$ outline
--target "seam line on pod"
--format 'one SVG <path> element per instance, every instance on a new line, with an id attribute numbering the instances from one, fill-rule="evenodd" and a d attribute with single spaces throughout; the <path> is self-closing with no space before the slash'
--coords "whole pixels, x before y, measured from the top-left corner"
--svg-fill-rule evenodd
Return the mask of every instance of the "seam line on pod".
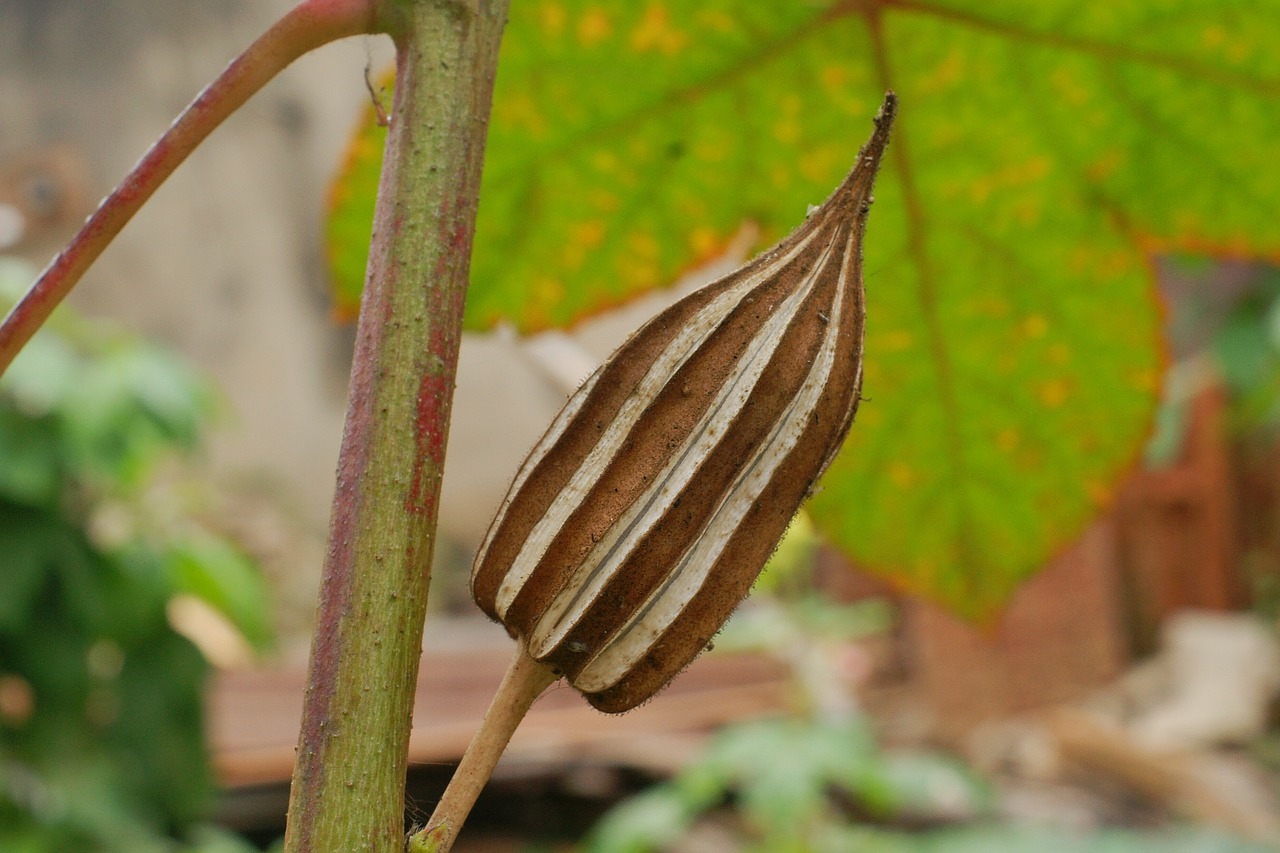
<path id="1" fill-rule="evenodd" d="M 520 468 L 492 521 L 479 549 L 472 570 L 473 580 L 483 563 L 483 556 L 488 550 L 509 507 L 529 477 L 564 433 L 572 420 L 585 404 L 596 384 L 603 369 L 601 364 L 571 397 Z"/>
<path id="2" fill-rule="evenodd" d="M 809 245 L 814 235 L 809 235 L 790 250 L 709 303 L 673 338 L 654 361 L 631 397 L 627 400 L 565 486 L 530 532 L 499 586 L 494 608 L 503 619 L 519 591 L 528 580 L 556 536 L 572 513 L 578 508 L 604 468 L 622 446 L 634 423 L 680 367 L 696 352 L 698 345 L 718 328 L 722 319 L 738 304 L 742 295 L 754 289 Z"/>
<path id="3" fill-rule="evenodd" d="M 664 581 L 632 616 L 624 627 L 583 669 L 574 682 L 574 686 L 586 693 L 598 692 L 614 685 L 626 675 L 673 622 L 702 587 L 710 569 L 742 522 L 747 510 L 759 496 L 803 435 L 810 416 L 820 400 L 833 367 L 848 286 L 848 265 L 842 264 L 835 303 L 832 309 L 821 353 L 801 388 L 775 426 L 773 432 L 739 474 L 701 536 L 692 545 Z"/>
<path id="4" fill-rule="evenodd" d="M 718 391 L 716 397 L 677 451 L 647 489 L 611 527 L 608 533 L 574 572 L 564 589 L 574 591 L 572 596 L 557 596 L 540 619 L 530 639 L 530 649 L 535 658 L 550 652 L 579 623 L 603 587 L 611 580 L 639 539 L 651 530 L 667 510 L 670 502 L 691 480 L 745 406 L 782 339 L 781 332 L 790 326 L 807 297 L 811 294 L 834 248 L 828 245 L 805 275 L 804 284 L 788 294 L 749 343 L 749 351 Z M 669 500 L 658 503 L 666 495 Z"/>

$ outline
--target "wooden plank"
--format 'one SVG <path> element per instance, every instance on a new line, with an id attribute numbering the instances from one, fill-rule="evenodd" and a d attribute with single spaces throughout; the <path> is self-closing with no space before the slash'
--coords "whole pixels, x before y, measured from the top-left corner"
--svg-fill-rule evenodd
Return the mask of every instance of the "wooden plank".
<path id="1" fill-rule="evenodd" d="M 777 713 L 788 709 L 789 691 L 785 667 L 760 655 L 705 655 L 651 702 L 627 714 L 613 717 L 596 712 L 570 688 L 557 684 L 537 702 L 513 740 L 509 753 L 512 758 L 561 761 L 586 757 L 654 770 L 672 770 L 677 755 L 688 756 L 691 740 L 733 720 Z M 220 673 L 213 681 L 208 699 L 208 731 L 216 773 L 226 789 L 287 782 L 291 775 L 306 678 L 302 664 Z M 421 660 L 409 755 L 410 764 L 453 762 L 461 757 L 500 681 L 514 646 L 499 627 L 467 621 L 434 627 Z"/>

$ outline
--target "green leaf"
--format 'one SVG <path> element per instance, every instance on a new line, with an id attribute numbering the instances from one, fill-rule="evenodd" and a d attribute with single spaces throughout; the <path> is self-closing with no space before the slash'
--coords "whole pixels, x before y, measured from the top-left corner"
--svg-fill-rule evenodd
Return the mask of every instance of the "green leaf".
<path id="1" fill-rule="evenodd" d="M 123 667 L 116 682 L 122 713 L 108 734 L 116 753 L 113 761 L 138 798 L 140 809 L 144 806 L 186 827 L 205 814 L 214 788 L 214 780 L 202 736 L 204 730 L 203 693 L 208 666 L 200 652 L 185 638 L 171 632 L 157 632 L 145 644 L 126 650 Z"/>
<path id="2" fill-rule="evenodd" d="M 34 621 L 33 605 L 41 586 L 54 572 L 59 561 L 83 559 L 63 526 L 41 513 L 0 501 L 0 539 L 4 544 L 4 572 L 0 598 L 0 635 L 19 634 L 27 621 Z"/>
<path id="3" fill-rule="evenodd" d="M 0 396 L 0 496 L 8 500 L 24 504 L 56 508 L 63 485 L 64 461 L 56 425 L 49 419 L 33 419 L 24 415 Z"/>
<path id="4" fill-rule="evenodd" d="M 50 414 L 69 392 L 73 391 L 80 365 L 79 359 L 72 346 L 64 339 L 50 332 L 35 336 L 27 343 L 0 380 L 0 386 L 16 408 L 29 417 L 36 418 Z"/>
<path id="5" fill-rule="evenodd" d="M 200 825 L 191 834 L 190 846 L 183 848 L 183 853 L 258 853 L 260 848 L 252 845 L 239 836 L 229 831 L 213 825 Z"/>
<path id="6" fill-rule="evenodd" d="M 871 791 L 888 795 L 882 802 L 886 814 L 891 814 L 900 820 L 906 817 L 928 822 L 943 819 L 955 821 L 968 820 L 990 811 L 992 804 L 992 793 L 979 777 L 961 763 L 942 755 L 923 752 L 897 752 L 886 756 L 877 766 L 876 778 L 863 778 L 872 785 Z M 868 801 L 865 792 L 862 800 Z"/>
<path id="7" fill-rule="evenodd" d="M 209 666 L 196 648 L 169 626 L 166 607 L 177 586 L 213 601 L 238 622 L 253 641 L 269 635 L 259 579 L 230 547 L 215 541 L 177 541 L 169 527 L 187 527 L 182 509 L 169 507 L 172 524 L 144 525 L 145 531 L 104 553 L 102 540 L 117 541 L 115 533 L 90 539 L 85 521 L 107 506 L 141 514 L 139 479 L 164 452 L 193 445 L 210 403 L 208 387 L 166 354 L 83 319 L 63 307 L 0 380 L 0 671 L 26 689 L 31 701 L 0 732 L 0 850 L 168 853 L 181 849 L 216 851 L 248 850 L 225 833 L 197 830 L 183 848 L 176 839 L 206 813 L 216 788 L 204 745 L 202 699 Z M 0 303 L 29 275 L 0 257 Z"/>
<path id="8" fill-rule="evenodd" d="M 588 853 L 655 853 L 676 841 L 683 835 L 690 823 L 689 810 L 676 791 L 668 786 L 657 786 L 630 798 L 614 809 L 593 829 L 584 846 Z"/>
<path id="9" fill-rule="evenodd" d="M 78 393 L 68 397 L 62 408 L 69 451 L 80 467 L 126 483 L 136 480 L 160 451 L 171 447 L 190 448 L 197 442 L 201 424 L 211 407 L 211 391 L 169 353 L 129 341 L 108 350 L 86 364 L 78 384 Z"/>
<path id="10" fill-rule="evenodd" d="M 1023 853 L 1030 850 L 1039 853 L 1262 853 L 1270 847 L 1203 830 L 1182 830 L 1166 832 L 1143 832 L 1121 829 L 1109 829 L 1096 832 L 1081 832 L 1052 828 L 992 825 L 967 827 L 924 833 L 895 832 L 860 826 L 830 826 L 818 848 L 822 853 L 855 850 L 865 853 Z"/>
<path id="11" fill-rule="evenodd" d="M 794 227 L 850 167 L 885 88 L 898 91 L 902 110 L 867 237 L 868 328 L 865 403 L 856 429 L 810 510 L 818 527 L 861 563 L 976 620 L 991 617 L 1014 589 L 1109 502 L 1119 475 L 1135 461 L 1149 427 L 1162 366 L 1150 254 L 1172 248 L 1280 257 L 1280 178 L 1274 144 L 1280 129 L 1280 3 L 1223 4 L 1214 0 L 1137 0 L 1127 3 L 932 0 L 766 4 L 735 2 L 602 4 L 588 0 L 553 0 L 514 6 L 502 54 L 480 210 L 467 325 L 484 329 L 505 318 L 526 331 L 570 323 L 662 284 L 721 247 L 747 220 L 759 226 L 761 246 Z M 335 191 L 330 243 L 340 291 L 358 293 L 368 238 L 380 130 L 364 132 Z"/>
<path id="12" fill-rule="evenodd" d="M 832 783 L 844 781 L 853 793 L 862 793 L 863 785 L 848 784 L 848 780 L 876 773 L 881 762 L 866 726 L 859 720 L 817 722 L 791 718 L 755 721 L 727 729 L 714 741 L 699 764 L 702 770 L 724 779 L 740 790 L 739 803 L 744 815 L 757 828 L 771 836 L 799 837 L 806 828 L 819 823 L 829 808 L 827 792 Z"/>
<path id="13" fill-rule="evenodd" d="M 788 587 L 806 589 L 811 587 L 811 576 L 820 541 L 807 514 L 802 510 L 794 518 L 763 569 L 753 589 L 757 592 L 765 591 L 773 593 L 783 591 Z"/>
<path id="14" fill-rule="evenodd" d="M 170 566 L 176 591 L 189 593 L 205 601 L 229 619 L 255 649 L 263 651 L 274 641 L 274 635 L 265 580 L 256 565 L 226 541 L 209 535 L 194 535 L 174 545 L 169 555 Z"/>

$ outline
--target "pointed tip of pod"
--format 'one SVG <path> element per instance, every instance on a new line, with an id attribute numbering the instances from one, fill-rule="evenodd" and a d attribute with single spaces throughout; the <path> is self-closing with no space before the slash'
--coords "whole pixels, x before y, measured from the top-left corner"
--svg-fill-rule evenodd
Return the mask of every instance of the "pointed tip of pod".
<path id="1" fill-rule="evenodd" d="M 873 169 L 877 166 L 884 151 L 887 146 L 891 129 L 897 115 L 898 99 L 894 91 L 887 91 L 880 108 L 874 119 L 875 129 L 872 136 L 861 152 L 861 159 L 865 160 L 874 159 Z"/>
<path id="2" fill-rule="evenodd" d="M 891 124 L 896 114 L 898 99 L 895 93 L 891 90 L 887 90 L 884 97 L 883 103 L 874 120 L 877 125 L 888 123 Z"/>
<path id="3" fill-rule="evenodd" d="M 670 306 L 630 338 L 571 399 L 526 461 L 490 530 L 473 570 L 472 591 L 480 606 L 526 644 L 530 655 L 562 675 L 601 711 L 623 712 L 649 699 L 697 656 L 748 591 L 809 490 L 839 450 L 860 400 L 864 307 L 861 273 L 861 242 L 873 185 L 896 110 L 896 98 L 889 92 L 854 168 L 823 206 L 789 236 L 747 265 Z"/>
<path id="4" fill-rule="evenodd" d="M 853 215 L 866 212 L 873 201 L 872 189 L 885 152 L 888 146 L 891 130 L 897 113 L 898 99 L 892 91 L 888 91 L 874 119 L 875 128 L 871 136 L 861 149 L 853 168 L 823 207 L 828 208 L 839 206 L 842 210 L 842 215 Z"/>

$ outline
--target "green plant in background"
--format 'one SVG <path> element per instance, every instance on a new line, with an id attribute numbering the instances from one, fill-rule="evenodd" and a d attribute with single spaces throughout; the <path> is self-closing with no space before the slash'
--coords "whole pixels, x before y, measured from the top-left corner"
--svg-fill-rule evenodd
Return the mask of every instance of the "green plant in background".
<path id="1" fill-rule="evenodd" d="M 1220 286 L 1221 272 L 1216 265 L 1200 256 L 1176 255 L 1168 263 L 1177 276 L 1198 285 L 1173 302 L 1169 325 L 1171 348 L 1180 355 L 1166 375 L 1164 395 L 1157 415 L 1157 427 L 1146 452 L 1146 463 L 1158 467 L 1175 463 L 1179 457 L 1190 418 L 1190 403 L 1207 388 L 1220 385 L 1227 393 L 1227 419 L 1232 438 L 1247 445 L 1271 444 L 1280 428 L 1280 273 L 1275 268 L 1261 266 L 1229 285 L 1224 294 Z"/>
<path id="2" fill-rule="evenodd" d="M 1269 268 L 1259 271 L 1249 289 L 1233 307 L 1209 344 L 1224 383 L 1231 396 L 1231 424 L 1239 436 L 1273 438 L 1280 427 L 1280 270 Z"/>
<path id="3" fill-rule="evenodd" d="M 202 700 L 209 667 L 199 650 L 170 624 L 170 605 L 182 596 L 197 597 L 226 615 L 259 649 L 272 639 L 263 581 L 252 564 L 231 545 L 192 520 L 172 493 L 152 494 L 158 471 L 166 461 L 195 447 L 212 402 L 208 388 L 164 351 L 65 314 L 57 315 L 0 381 L 0 716 L 0 848 L 9 851 L 227 851 L 243 849 L 225 835 L 197 825 L 211 804 L 213 782 L 204 743 Z M 30 268 L 0 259 L 0 301 L 11 302 L 31 278 Z"/>
<path id="4" fill-rule="evenodd" d="M 656 853 L 684 837 L 695 820 L 732 801 L 738 818 L 736 830 L 743 838 L 740 849 L 757 853 L 796 853 L 832 849 L 825 840 L 845 833 L 856 814 L 878 820 L 905 817 L 918 804 L 932 805 L 943 788 L 969 811 L 986 796 L 980 784 L 958 765 L 936 756 L 894 757 L 880 753 L 866 721 L 858 718 L 831 720 L 789 718 L 756 721 L 731 727 L 715 737 L 705 752 L 672 779 L 632 798 L 609 814 L 582 846 L 589 853 Z"/>
<path id="5" fill-rule="evenodd" d="M 1208 389 L 1220 388 L 1226 393 L 1225 424 L 1239 471 L 1256 465 L 1267 466 L 1280 432 L 1280 271 L 1273 266 L 1258 265 L 1247 271 L 1235 270 L 1228 288 L 1218 287 L 1223 271 L 1200 258 L 1178 256 L 1169 260 L 1179 276 L 1198 285 L 1173 304 L 1170 336 L 1174 349 L 1181 354 L 1167 374 L 1165 394 L 1157 415 L 1157 429 L 1147 449 L 1146 463 L 1154 467 L 1173 465 L 1181 459 L 1195 399 Z M 1271 548 L 1280 536 L 1275 520 L 1255 518 L 1253 534 L 1262 536 L 1242 557 L 1243 572 L 1250 583 L 1255 612 L 1280 631 L 1280 572 Z"/>

